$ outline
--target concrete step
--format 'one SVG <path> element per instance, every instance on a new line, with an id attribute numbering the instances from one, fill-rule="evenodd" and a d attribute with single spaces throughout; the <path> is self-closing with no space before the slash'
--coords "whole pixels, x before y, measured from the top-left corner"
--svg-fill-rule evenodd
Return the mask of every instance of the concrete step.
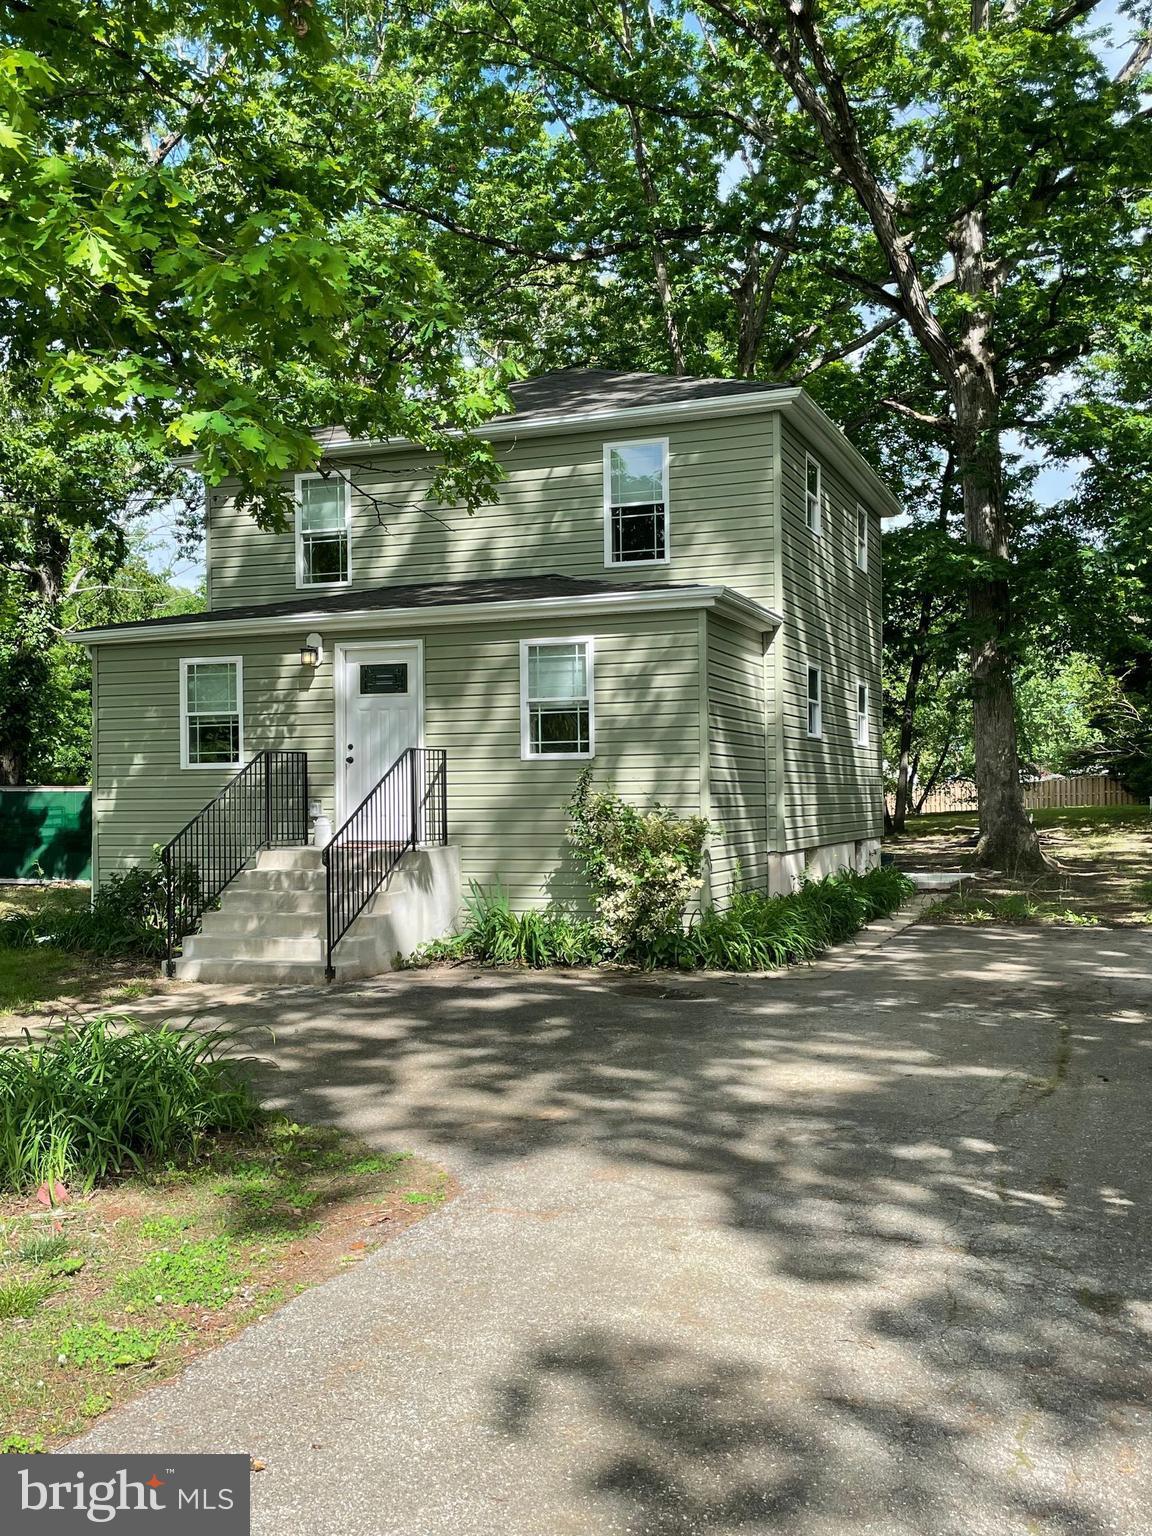
<path id="1" fill-rule="evenodd" d="M 243 911 L 268 914 L 317 915 L 322 918 L 325 911 L 325 891 L 322 883 L 314 882 L 290 890 L 270 889 L 265 886 L 238 886 L 235 882 L 222 893 L 220 911 L 227 912 Z"/>
<path id="2" fill-rule="evenodd" d="M 272 938 L 321 938 L 325 928 L 325 916 L 322 902 L 317 910 L 307 911 L 271 909 L 263 904 L 246 908 L 239 904 L 224 903 L 219 910 L 205 914 L 201 926 L 201 935 L 222 938 L 255 934 Z"/>
<path id="3" fill-rule="evenodd" d="M 265 937 L 261 933 L 216 935 L 201 932 L 186 939 L 183 946 L 184 957 L 188 959 L 207 960 L 281 961 L 323 964 L 323 945 L 319 937 Z"/>
<path id="4" fill-rule="evenodd" d="M 303 962 L 180 958 L 174 964 L 174 975 L 178 980 L 275 986 L 323 986 L 325 982 L 323 963 Z"/>
<path id="5" fill-rule="evenodd" d="M 322 850 L 311 846 L 300 847 L 268 848 L 260 850 L 255 861 L 255 869 L 259 871 L 272 870 L 322 870 Z"/>
<path id="6" fill-rule="evenodd" d="M 240 872 L 225 890 L 224 899 L 232 892 L 263 893 L 281 893 L 311 891 L 318 891 L 322 897 L 325 887 L 323 869 L 309 869 L 289 870 L 271 869 L 245 869 Z"/>

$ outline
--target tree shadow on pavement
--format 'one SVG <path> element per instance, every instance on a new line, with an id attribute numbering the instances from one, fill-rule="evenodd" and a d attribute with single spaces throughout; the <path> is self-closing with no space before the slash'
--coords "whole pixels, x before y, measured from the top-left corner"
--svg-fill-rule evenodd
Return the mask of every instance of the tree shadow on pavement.
<path id="1" fill-rule="evenodd" d="M 708 1266 L 710 1232 L 721 1234 L 742 1267 L 707 1282 L 735 1293 L 700 1328 L 661 1315 L 655 1329 L 617 1312 L 546 1330 L 493 1382 L 493 1424 L 531 1455 L 562 1456 L 556 1475 L 628 1515 L 621 1528 L 651 1536 L 746 1528 L 817 1535 L 1142 1536 L 1152 1525 L 1146 1426 L 1151 1309 L 1147 1237 L 1139 1224 L 1149 1185 L 1147 1120 L 1152 1059 L 1146 967 L 1138 935 L 919 929 L 852 964 L 758 979 L 442 974 L 394 976 L 375 985 L 294 999 L 279 1010 L 275 1090 L 297 1113 L 466 1163 L 476 1181 L 515 1162 L 542 1206 L 576 1211 L 588 1202 L 593 1168 L 624 1182 L 636 1204 L 637 1239 L 654 1212 L 691 1209 L 698 1236 L 669 1270 Z"/>

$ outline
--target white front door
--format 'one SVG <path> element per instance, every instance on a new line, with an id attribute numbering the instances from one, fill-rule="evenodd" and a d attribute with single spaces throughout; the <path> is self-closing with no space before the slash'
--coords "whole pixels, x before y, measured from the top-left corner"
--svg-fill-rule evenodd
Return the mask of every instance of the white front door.
<path id="1" fill-rule="evenodd" d="M 343 647 L 340 668 L 341 701 L 337 711 L 337 780 L 340 787 L 339 821 L 348 818 L 407 748 L 420 745 L 422 677 L 420 645 L 408 643 Z"/>

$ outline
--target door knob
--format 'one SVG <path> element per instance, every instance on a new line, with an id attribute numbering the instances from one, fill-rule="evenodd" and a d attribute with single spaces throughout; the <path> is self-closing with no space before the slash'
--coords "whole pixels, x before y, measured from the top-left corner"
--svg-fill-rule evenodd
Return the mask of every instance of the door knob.
<path id="1" fill-rule="evenodd" d="M 345 760 L 346 765 L 352 765 L 354 761 L 353 756 L 347 756 Z"/>

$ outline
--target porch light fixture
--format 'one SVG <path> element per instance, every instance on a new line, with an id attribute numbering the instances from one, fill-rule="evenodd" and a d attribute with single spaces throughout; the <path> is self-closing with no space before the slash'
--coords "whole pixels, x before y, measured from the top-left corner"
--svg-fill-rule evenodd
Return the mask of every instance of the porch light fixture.
<path id="1" fill-rule="evenodd" d="M 314 632 L 307 635 L 305 640 L 300 649 L 300 663 L 302 667 L 316 669 L 324 660 L 324 650 L 322 636 Z"/>

